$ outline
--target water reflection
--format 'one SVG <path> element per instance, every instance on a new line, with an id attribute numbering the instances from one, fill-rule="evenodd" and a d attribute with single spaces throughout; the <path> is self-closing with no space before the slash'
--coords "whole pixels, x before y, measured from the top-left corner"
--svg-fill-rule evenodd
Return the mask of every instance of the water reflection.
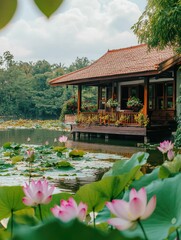
<path id="1" fill-rule="evenodd" d="M 57 138 L 63 134 L 68 134 L 61 131 L 56 130 L 38 129 L 8 129 L 6 130 L 1 130 L 0 133 L 0 143 L 1 147 L 5 142 L 15 142 L 20 144 L 25 143 L 27 143 L 27 139 L 30 138 L 29 144 L 39 144 L 43 145 L 47 140 L 52 146 L 54 143 L 54 139 Z"/>

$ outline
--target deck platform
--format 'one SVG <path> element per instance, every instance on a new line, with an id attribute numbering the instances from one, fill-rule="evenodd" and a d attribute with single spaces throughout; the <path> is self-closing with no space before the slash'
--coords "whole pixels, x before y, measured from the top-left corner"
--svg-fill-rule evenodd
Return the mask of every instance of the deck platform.
<path id="1" fill-rule="evenodd" d="M 96 134 L 101 134 L 105 135 L 105 138 L 108 138 L 110 134 L 111 135 L 134 136 L 143 137 L 143 142 L 145 143 L 149 142 L 150 138 L 150 137 L 155 136 L 159 136 L 157 137 L 168 135 L 166 136 L 171 136 L 171 132 L 173 132 L 166 126 L 157 126 L 149 128 L 137 126 L 123 126 L 119 127 L 108 125 L 109 126 L 105 126 L 89 125 L 91 126 L 85 125 L 72 125 L 72 129 L 73 139 L 80 138 L 80 134 L 89 134 L 87 135 Z"/>

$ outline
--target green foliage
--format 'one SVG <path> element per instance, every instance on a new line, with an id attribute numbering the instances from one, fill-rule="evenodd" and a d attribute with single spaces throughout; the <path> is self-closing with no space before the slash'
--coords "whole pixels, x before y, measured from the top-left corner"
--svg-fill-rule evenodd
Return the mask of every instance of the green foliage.
<path id="1" fill-rule="evenodd" d="M 73 158 L 78 157 L 83 157 L 85 153 L 83 150 L 79 150 L 76 149 L 72 150 L 69 154 L 69 156 Z"/>
<path id="2" fill-rule="evenodd" d="M 158 180 L 154 181 L 146 187 L 148 195 L 148 199 L 150 199 L 152 195 L 156 195 L 157 201 L 156 208 L 152 215 L 147 219 L 142 222 L 144 228 L 146 232 L 149 237 L 149 240 L 162 239 L 167 239 L 168 233 L 173 231 L 179 228 L 181 224 L 181 202 L 180 195 L 181 187 L 180 183 L 181 179 L 181 174 L 179 174 L 174 177 L 162 180 Z M 135 235 L 142 236 L 142 232 L 141 232 L 140 228 L 137 228 L 133 231 L 124 231 L 125 236 L 133 236 Z"/>
<path id="3" fill-rule="evenodd" d="M 82 223 L 81 223 L 77 220 L 67 223 L 68 224 L 63 223 L 56 219 L 52 219 L 44 224 L 42 224 L 35 228 L 30 228 L 22 226 L 18 228 L 15 229 L 15 236 L 12 240 L 25 240 L 23 239 L 30 240 L 48 240 L 52 239 L 55 240 L 59 240 L 61 237 L 61 240 L 71 240 L 75 239 L 82 240 L 94 240 L 92 239 L 101 240 L 126 240 L 133 239 L 133 238 L 121 238 L 119 232 L 117 231 L 112 231 L 112 232 L 108 234 L 104 234 L 96 229 L 93 228 Z M 138 240 L 140 239 L 135 237 L 134 236 L 134 240 Z"/>
<path id="4" fill-rule="evenodd" d="M 63 152 L 66 148 L 67 147 L 56 146 L 54 148 L 53 146 L 53 151 L 58 152 Z"/>
<path id="5" fill-rule="evenodd" d="M 143 152 L 139 152 L 134 154 L 133 154 L 131 158 L 128 160 L 120 160 L 115 162 L 112 167 L 108 172 L 104 174 L 104 178 L 106 176 L 112 176 L 121 175 L 121 174 L 130 172 L 135 166 L 140 166 L 140 167 L 146 163 L 148 159 L 149 155 L 148 153 Z"/>
<path id="6" fill-rule="evenodd" d="M 45 60 L 34 62 L 36 63 L 18 62 L 14 61 L 14 56 L 7 50 L 0 58 L 0 96 L 4 100 L 0 102 L 0 115 L 3 116 L 12 118 L 16 116 L 16 118 L 20 118 L 43 119 L 59 119 L 60 113 L 64 116 L 65 112 L 71 109 L 65 109 L 65 102 L 75 96 L 75 106 L 77 102 L 76 97 L 76 88 L 70 86 L 69 88 L 57 86 L 56 88 L 50 86 L 48 82 L 51 79 L 57 77 L 57 73 L 59 75 L 65 74 L 71 70 L 67 67 L 65 67 L 60 64 L 51 64 Z M 85 97 L 89 95 L 89 91 L 85 92 Z M 82 65 L 75 64 L 77 67 Z"/>
<path id="7" fill-rule="evenodd" d="M 22 188 L 23 187 L 17 186 L 10 187 L 8 186 L 2 186 L 4 187 L 0 187 L 0 220 L 2 220 L 4 218 L 10 217 L 12 214 L 12 212 L 15 212 L 23 209 L 27 207 L 23 204 L 22 199 L 24 195 Z"/>
<path id="8" fill-rule="evenodd" d="M 181 126 L 179 125 L 178 125 L 174 138 L 174 143 L 175 147 L 178 147 L 176 148 L 181 147 Z"/>
<path id="9" fill-rule="evenodd" d="M 63 0 L 43 0 L 45 1 L 39 0 L 34 0 L 34 1 L 42 13 L 44 13 L 46 17 L 47 15 L 48 19 L 60 6 L 62 4 Z"/>
<path id="10" fill-rule="evenodd" d="M 180 27 L 181 17 L 181 2 L 177 0 L 148 0 L 146 8 L 136 24 L 133 27 L 134 32 L 138 37 L 139 41 L 143 43 L 147 43 L 151 47 L 157 47 L 162 49 L 167 46 L 173 47 L 179 52 L 181 52 L 181 31 Z"/>
<path id="11" fill-rule="evenodd" d="M 165 161 L 161 167 L 160 166 L 159 177 L 162 178 L 166 178 L 172 175 L 173 174 L 178 173 L 181 169 L 181 154 L 179 154 L 172 160 L 174 161 Z"/>
<path id="12" fill-rule="evenodd" d="M 20 156 L 15 156 L 11 158 L 12 162 L 12 164 L 14 164 L 18 162 L 23 160 L 24 158 L 24 156 L 22 156 L 18 155 Z"/>
<path id="13" fill-rule="evenodd" d="M 119 197 L 123 192 L 135 178 L 140 167 L 136 166 L 128 173 L 123 174 L 119 176 L 112 176 L 106 177 L 101 180 L 100 181 L 85 185 L 78 190 L 75 196 L 75 199 L 77 199 L 87 203 L 88 205 L 88 212 L 95 211 L 97 212 L 103 209 L 104 206 L 106 201 L 110 201 Z"/>
<path id="14" fill-rule="evenodd" d="M 60 162 L 59 162 L 55 164 L 56 168 L 61 169 L 72 169 L 73 167 L 71 163 L 67 161 L 62 161 Z"/>
<path id="15" fill-rule="evenodd" d="M 74 96 L 68 100 L 64 102 L 61 113 L 60 118 L 61 120 L 65 120 L 64 119 L 65 114 L 73 114 L 77 113 L 77 98 L 76 100 L 75 96 Z"/>
<path id="16" fill-rule="evenodd" d="M 0 5 L 0 28 L 1 30 L 4 26 L 8 25 L 7 24 L 12 18 L 13 17 L 17 7 L 17 0 L 1 0 Z"/>

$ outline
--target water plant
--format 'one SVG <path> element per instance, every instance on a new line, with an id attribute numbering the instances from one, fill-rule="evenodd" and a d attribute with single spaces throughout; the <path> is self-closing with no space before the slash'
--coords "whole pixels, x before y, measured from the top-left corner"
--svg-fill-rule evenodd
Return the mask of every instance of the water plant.
<path id="1" fill-rule="evenodd" d="M 72 237 L 80 240 L 91 239 L 104 240 L 136 240 L 147 239 L 151 240 L 180 239 L 181 229 L 181 196 L 177 193 L 181 192 L 181 154 L 175 153 L 174 159 L 170 161 L 166 161 L 161 165 L 154 169 L 149 173 L 142 172 L 142 168 L 147 162 L 149 155 L 148 153 L 138 152 L 131 157 L 128 161 L 119 160 L 115 162 L 110 170 L 99 181 L 84 185 L 75 193 L 57 193 L 53 194 L 53 187 L 47 181 L 38 179 L 38 181 L 31 180 L 31 184 L 25 183 L 24 187 L 19 186 L 9 187 L 4 187 L 0 186 L 0 221 L 4 224 L 1 228 L 0 233 L 0 239 L 27 240 L 47 240 L 52 239 L 57 240 L 61 239 L 66 240 L 72 240 Z M 164 153 L 172 148 L 172 143 L 168 142 L 161 146 Z M 6 218 L 9 224 L 4 225 Z M 35 162 L 37 159 L 39 154 L 36 154 Z M 84 219 L 84 223 L 80 222 Z M 164 165 L 167 163 L 171 165 Z"/>

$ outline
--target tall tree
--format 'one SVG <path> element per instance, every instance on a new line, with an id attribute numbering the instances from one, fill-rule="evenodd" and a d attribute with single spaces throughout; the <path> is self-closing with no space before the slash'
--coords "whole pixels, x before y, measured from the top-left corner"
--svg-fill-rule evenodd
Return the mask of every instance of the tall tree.
<path id="1" fill-rule="evenodd" d="M 181 29 L 180 25 L 181 21 L 181 0 L 148 0 L 148 2 L 144 12 L 143 13 L 136 24 L 132 27 L 134 32 L 138 37 L 139 42 L 143 43 L 147 43 L 149 47 L 157 47 L 161 49 L 165 48 L 166 46 L 170 46 L 175 48 L 179 52 L 181 52 Z"/>
<path id="2" fill-rule="evenodd" d="M 67 72 L 72 72 L 85 67 L 91 64 L 92 60 L 91 62 L 87 57 L 83 57 L 81 58 L 77 57 L 75 61 L 67 68 Z"/>

